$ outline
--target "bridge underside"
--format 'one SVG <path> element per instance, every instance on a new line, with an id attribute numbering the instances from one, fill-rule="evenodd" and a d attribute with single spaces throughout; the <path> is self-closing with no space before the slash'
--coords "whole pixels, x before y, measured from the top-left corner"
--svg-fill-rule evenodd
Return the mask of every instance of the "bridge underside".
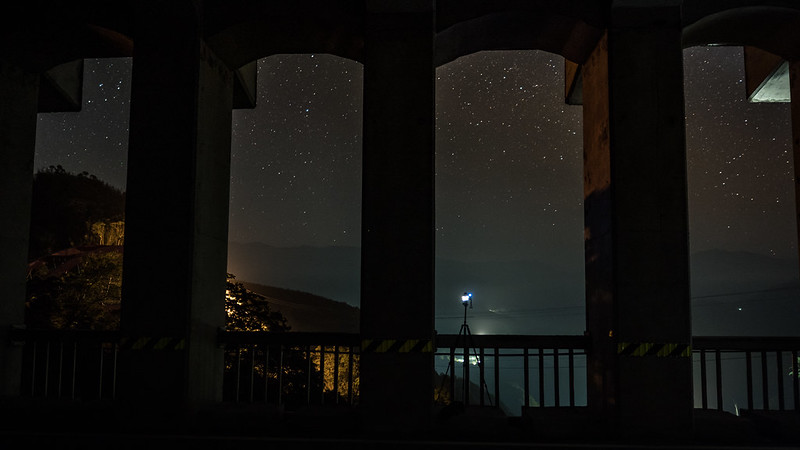
<path id="1" fill-rule="evenodd" d="M 225 324 L 221 298 L 225 297 L 232 109 L 255 105 L 256 59 L 278 53 L 331 53 L 364 63 L 361 341 L 429 341 L 434 349 L 434 240 L 435 66 L 481 50 L 543 49 L 566 57 L 565 102 L 583 105 L 585 242 L 586 250 L 587 407 L 564 421 L 588 419 L 591 438 L 691 441 L 702 417 L 694 414 L 682 50 L 687 45 L 728 44 L 747 45 L 748 93 L 753 99 L 793 100 L 798 70 L 800 8 L 792 2 L 750 1 L 745 8 L 700 0 L 623 2 L 567 1 L 299 1 L 286 3 L 175 0 L 168 2 L 63 2 L 49 10 L 21 4 L 2 6 L 4 24 L 0 34 L 0 211 L 0 293 L 0 333 L 24 323 L 25 289 L 37 112 L 79 110 L 82 58 L 128 56 L 133 58 L 122 320 L 120 332 L 127 338 L 181 338 L 187 345 L 174 353 L 123 349 L 119 354 L 118 393 L 113 409 L 136 429 L 165 430 L 194 416 L 236 428 L 248 422 L 257 428 L 281 420 L 269 411 L 220 413 L 224 366 L 217 330 Z M 298 428 L 282 423 L 279 431 L 298 438 L 315 431 L 306 427 L 324 420 L 356 433 L 431 437 L 442 431 L 435 418 L 432 350 L 415 352 L 366 352 L 361 359 L 361 394 L 358 414 L 298 419 Z M 23 410 L 38 404 L 21 396 L 22 349 L 6 338 L 0 339 L 0 395 Z M 58 420 L 106 423 L 108 410 L 74 404 L 64 409 L 47 405 Z M 529 436 L 536 424 L 503 421 L 502 436 Z M 791 103 L 795 155 L 800 149 L 800 111 Z M 466 415 L 460 425 L 494 423 L 496 418 Z M 475 435 L 480 426 L 464 427 L 464 433 Z M 638 351 L 656 346 L 668 352 Z"/>

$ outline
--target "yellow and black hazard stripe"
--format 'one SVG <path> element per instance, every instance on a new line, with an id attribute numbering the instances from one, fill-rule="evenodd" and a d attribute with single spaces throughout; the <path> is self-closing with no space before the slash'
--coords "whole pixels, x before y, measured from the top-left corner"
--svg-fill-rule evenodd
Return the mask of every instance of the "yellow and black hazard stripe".
<path id="1" fill-rule="evenodd" d="M 119 343 L 120 349 L 127 350 L 181 350 L 185 349 L 185 338 L 167 337 L 121 337 Z"/>
<path id="2" fill-rule="evenodd" d="M 645 356 L 668 357 L 691 357 L 692 352 L 690 344 L 672 343 L 638 343 L 622 342 L 617 344 L 617 353 L 621 356 L 632 356 L 641 357 Z"/>
<path id="3" fill-rule="evenodd" d="M 361 353 L 430 353 L 434 351 L 433 341 L 429 339 L 363 339 L 361 345 Z"/>

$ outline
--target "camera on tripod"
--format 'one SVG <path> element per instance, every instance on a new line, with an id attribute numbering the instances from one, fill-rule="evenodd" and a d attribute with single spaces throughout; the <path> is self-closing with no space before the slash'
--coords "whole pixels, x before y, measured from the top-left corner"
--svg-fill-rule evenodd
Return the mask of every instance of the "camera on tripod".
<path id="1" fill-rule="evenodd" d="M 468 305 L 471 310 L 472 308 L 472 293 L 466 292 L 461 296 L 461 301 L 462 303 L 465 307 L 465 309 Z"/>

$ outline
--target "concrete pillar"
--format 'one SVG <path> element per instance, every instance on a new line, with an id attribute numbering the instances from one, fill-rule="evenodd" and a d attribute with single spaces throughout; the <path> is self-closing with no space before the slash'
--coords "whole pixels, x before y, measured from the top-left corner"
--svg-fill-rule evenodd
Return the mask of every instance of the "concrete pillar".
<path id="1" fill-rule="evenodd" d="M 225 324 L 224 301 L 226 274 L 233 74 L 215 56 L 199 37 L 199 13 L 193 1 L 168 2 L 139 2 L 136 8 L 137 29 L 133 68 L 126 210 L 126 237 L 124 259 L 121 330 L 125 339 L 120 357 L 119 396 L 141 414 L 141 421 L 153 426 L 174 427 L 180 412 L 221 400 L 223 365 L 223 354 L 216 344 L 217 329 Z"/>
<path id="2" fill-rule="evenodd" d="M 434 1 L 398 2 L 383 0 L 367 0 L 364 72 L 361 315 L 362 350 L 360 380 L 360 404 L 366 430 L 411 432 L 429 427 L 433 395 L 433 360 L 431 340 L 434 333 L 434 92 L 435 69 L 433 65 Z"/>
<path id="3" fill-rule="evenodd" d="M 20 394 L 22 347 L 9 342 L 7 335 L 12 326 L 24 324 L 29 235 L 39 86 L 39 75 L 28 73 L 0 60 L 0 144 L 0 225 L 0 305 L 0 396 L 15 396 Z"/>
<path id="4" fill-rule="evenodd" d="M 798 252 L 800 252 L 800 61 L 791 61 L 789 64 L 789 82 L 790 88 L 792 139 L 793 156 L 795 189 L 795 207 L 798 235 Z"/>
<path id="5" fill-rule="evenodd" d="M 608 419 L 618 435 L 682 439 L 690 435 L 692 427 L 691 307 L 689 279 L 687 196 L 680 8 L 678 2 L 663 2 L 653 7 L 619 6 L 628 2 L 614 2 L 608 33 L 583 67 L 585 219 L 587 302 L 587 330 L 593 339 L 589 363 L 589 404 L 596 417 Z"/>

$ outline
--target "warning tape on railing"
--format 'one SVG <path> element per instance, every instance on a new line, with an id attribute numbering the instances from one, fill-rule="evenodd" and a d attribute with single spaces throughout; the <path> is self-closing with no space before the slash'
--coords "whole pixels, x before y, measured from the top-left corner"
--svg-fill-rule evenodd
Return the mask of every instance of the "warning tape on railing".
<path id="1" fill-rule="evenodd" d="M 621 356 L 632 356 L 641 357 L 645 356 L 668 357 L 690 357 L 692 353 L 690 344 L 668 343 L 640 343 L 620 342 L 617 347 L 617 353 Z"/>
<path id="2" fill-rule="evenodd" d="M 429 353 L 434 352 L 433 341 L 429 339 L 363 339 L 361 345 L 361 353 Z"/>
<path id="3" fill-rule="evenodd" d="M 167 337 L 122 337 L 119 342 L 120 348 L 126 350 L 181 350 L 185 349 L 185 338 Z"/>

